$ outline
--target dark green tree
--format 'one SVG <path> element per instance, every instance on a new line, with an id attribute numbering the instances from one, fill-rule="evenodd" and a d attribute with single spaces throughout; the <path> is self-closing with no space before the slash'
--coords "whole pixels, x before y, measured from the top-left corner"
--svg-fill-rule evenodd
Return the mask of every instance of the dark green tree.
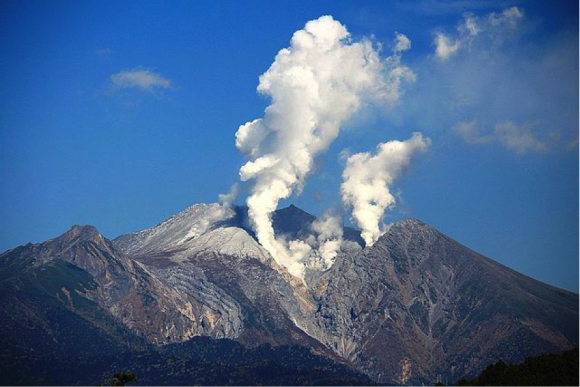
<path id="1" fill-rule="evenodd" d="M 136 376 L 134 373 L 126 372 L 122 372 L 114 375 L 114 378 L 110 381 L 110 385 L 113 386 L 124 386 L 128 383 L 136 382 L 137 380 Z"/>
<path id="2" fill-rule="evenodd" d="M 137 380 L 137 378 L 134 373 L 128 372 L 122 372 L 118 374 L 115 374 L 115 378 L 112 381 L 111 386 L 116 387 L 124 387 L 126 383 L 130 383 L 138 381 Z"/>

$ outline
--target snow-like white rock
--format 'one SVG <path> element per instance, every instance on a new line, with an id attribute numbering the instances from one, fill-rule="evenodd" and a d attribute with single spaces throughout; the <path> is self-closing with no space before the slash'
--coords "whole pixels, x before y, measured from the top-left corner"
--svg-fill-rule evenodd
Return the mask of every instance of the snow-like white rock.
<path id="1" fill-rule="evenodd" d="M 121 236 L 115 239 L 114 243 L 117 248 L 129 255 L 136 257 L 151 254 L 165 253 L 175 261 L 181 261 L 192 258 L 201 253 L 212 253 L 242 257 L 251 257 L 266 263 L 271 261 L 271 255 L 245 230 L 238 227 L 218 225 L 218 223 L 232 219 L 235 215 L 234 210 L 229 207 L 218 204 L 197 204 L 151 228 Z"/>
<path id="2" fill-rule="evenodd" d="M 221 227 L 209 231 L 189 241 L 184 245 L 185 249 L 176 254 L 175 257 L 186 258 L 192 257 L 196 254 L 208 252 L 231 256 L 255 258 L 263 262 L 268 262 L 272 259 L 268 252 L 253 238 L 248 234 L 246 230 L 236 227 Z"/>
<path id="3" fill-rule="evenodd" d="M 186 244 L 209 230 L 218 222 L 232 218 L 235 214 L 231 208 L 214 203 L 212 204 L 198 204 L 194 205 L 151 228 L 121 236 L 114 240 L 115 246 L 127 254 L 135 256 L 156 252 L 169 251 L 180 249 Z"/>

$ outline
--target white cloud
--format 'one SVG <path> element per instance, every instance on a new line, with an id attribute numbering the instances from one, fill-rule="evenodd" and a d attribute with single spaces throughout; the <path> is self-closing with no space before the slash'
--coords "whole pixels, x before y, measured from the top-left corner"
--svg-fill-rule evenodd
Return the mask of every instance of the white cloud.
<path id="1" fill-rule="evenodd" d="M 411 47 L 411 42 L 409 38 L 405 35 L 397 32 L 395 34 L 395 46 L 393 52 L 398 53 L 409 50 Z"/>
<path id="2" fill-rule="evenodd" d="M 512 122 L 519 126 L 525 123 L 534 123 L 526 128 L 540 144 L 523 147 L 525 154 L 538 154 L 557 149 L 566 150 L 566 144 L 578 138 L 578 35 L 576 31 L 566 29 L 549 32 L 534 23 L 523 26 L 524 18 L 515 17 L 520 28 L 512 28 L 507 21 L 499 27 L 488 28 L 489 13 L 473 14 L 459 18 L 457 25 L 462 26 L 464 35 L 474 33 L 466 20 L 473 19 L 480 32 L 469 40 L 459 49 L 460 53 L 444 61 L 435 62 L 433 57 L 420 60 L 413 67 L 421 81 L 421 86 L 405 97 L 405 109 L 395 111 L 397 115 L 390 119 L 393 125 L 408 119 L 416 125 L 417 129 L 434 137 L 436 132 L 443 133 L 451 129 L 468 143 L 502 147 L 514 152 L 516 146 L 506 147 L 508 135 L 503 135 L 504 143 L 500 142 L 499 135 L 494 132 L 498 123 Z M 545 33 L 542 39 L 536 39 L 540 30 Z M 460 33 L 453 33 L 449 36 L 454 40 Z M 498 12 L 494 18 L 498 18 L 504 12 Z M 511 10 L 508 15 L 517 13 Z M 472 123 L 473 118 L 477 124 Z"/>
<path id="3" fill-rule="evenodd" d="M 505 25 L 511 28 L 516 28 L 520 20 L 524 17 L 523 11 L 517 7 L 513 7 L 509 8 L 500 13 L 496 13 L 494 12 L 488 15 L 488 20 L 490 25 L 494 27 L 504 26 Z"/>
<path id="4" fill-rule="evenodd" d="M 502 145 L 518 154 L 535 153 L 543 153 L 547 151 L 547 144 L 537 138 L 532 131 L 533 125 L 529 124 L 523 124 L 519 125 L 511 121 L 497 123 L 495 127 L 494 135 Z"/>
<path id="5" fill-rule="evenodd" d="M 431 142 L 429 138 L 425 138 L 419 133 L 414 133 L 412 137 L 405 141 L 390 141 L 386 143 L 379 144 L 375 156 L 368 152 L 357 153 L 349 157 L 343 173 L 343 182 L 341 186 L 342 199 L 345 206 L 352 207 L 352 219 L 362 230 L 361 235 L 367 246 L 373 245 L 386 229 L 381 227 L 385 209 L 395 207 L 395 198 L 390 191 L 392 183 L 409 166 L 412 156 L 419 151 L 426 151 Z"/>
<path id="6" fill-rule="evenodd" d="M 497 41 L 500 41 L 506 27 L 510 29 L 515 29 L 519 24 L 524 15 L 523 11 L 517 7 L 511 7 L 499 13 L 492 12 L 481 19 L 472 14 L 465 14 L 462 21 L 457 28 L 457 32 L 456 36 L 452 36 L 439 32 L 435 34 L 434 41 L 436 58 L 444 61 L 457 53 L 463 48 L 470 47 L 474 39 L 479 35 L 484 35 Z"/>
<path id="7" fill-rule="evenodd" d="M 473 10 L 495 9 L 499 6 L 508 5 L 514 1 L 506 0 L 425 0 L 405 1 L 403 0 L 396 5 L 411 12 L 417 12 L 429 15 L 452 15 L 470 10 L 475 11 Z"/>
<path id="8" fill-rule="evenodd" d="M 477 36 L 481 31 L 481 27 L 479 24 L 478 20 L 475 16 L 470 14 L 466 14 L 464 17 L 463 23 L 459 27 L 459 31 L 463 33 L 465 35 L 473 36 Z"/>
<path id="9" fill-rule="evenodd" d="M 304 267 L 301 261 L 309 249 L 298 243 L 280 241 L 275 237 L 270 215 L 277 207 L 280 200 L 287 198 L 294 192 L 300 192 L 313 167 L 315 157 L 324 152 L 337 137 L 343 125 L 366 104 L 372 101 L 379 103 L 396 103 L 401 95 L 403 82 L 414 81 L 414 73 L 401 63 L 401 52 L 410 47 L 410 40 L 402 34 L 397 35 L 393 55 L 387 58 L 381 58 L 379 50 L 369 39 L 353 40 L 345 26 L 328 15 L 306 23 L 305 28 L 294 33 L 289 47 L 280 50 L 270 68 L 260 76 L 258 92 L 271 97 L 272 103 L 266 108 L 264 117 L 242 124 L 236 134 L 236 148 L 250 160 L 240 169 L 240 178 L 245 181 L 253 179 L 254 184 L 246 201 L 251 222 L 259 241 L 272 255 L 277 262 L 287 268 L 291 274 L 302 278 Z"/>
<path id="10" fill-rule="evenodd" d="M 110 79 L 113 90 L 128 89 L 136 89 L 148 92 L 151 92 L 162 89 L 170 89 L 172 86 L 172 81 L 153 71 L 148 69 L 139 67 L 129 70 L 125 70 L 110 76 Z"/>
<path id="11" fill-rule="evenodd" d="M 472 121 L 460 122 L 453 127 L 454 132 L 463 138 L 464 141 L 469 144 L 484 144 L 489 143 L 494 141 L 494 138 L 491 136 L 483 136 L 480 134 L 477 121 L 473 120 Z"/>
<path id="12" fill-rule="evenodd" d="M 461 45 L 461 41 L 455 41 L 446 35 L 442 33 L 437 33 L 435 39 L 436 49 L 435 53 L 437 58 L 444 60 L 447 59 L 456 53 L 459 49 Z"/>
<path id="13" fill-rule="evenodd" d="M 469 144 L 488 144 L 494 142 L 498 143 L 507 149 L 521 155 L 528 153 L 543 153 L 548 150 L 548 146 L 547 142 L 537 138 L 533 130 L 535 125 L 529 123 L 521 124 L 517 124 L 512 121 L 496 122 L 493 132 L 485 135 L 481 134 L 476 121 L 460 122 L 453 127 L 453 131 L 457 134 L 462 137 L 465 142 Z"/>

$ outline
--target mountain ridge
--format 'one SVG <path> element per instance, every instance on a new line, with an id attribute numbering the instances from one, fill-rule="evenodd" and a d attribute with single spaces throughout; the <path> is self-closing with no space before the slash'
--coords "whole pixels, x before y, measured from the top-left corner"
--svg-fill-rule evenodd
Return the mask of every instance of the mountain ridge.
<path id="1" fill-rule="evenodd" d="M 260 246 L 249 228 L 243 207 L 229 208 L 214 203 L 192 206 L 148 229 L 120 236 L 111 241 L 102 236 L 94 226 L 74 226 L 62 235 L 39 244 L 28 244 L 0 254 L 0 286 L 17 301 L 11 308 L 28 303 L 19 293 L 28 272 L 56 266 L 58 271 L 79 279 L 77 270 L 87 275 L 80 285 L 49 285 L 51 295 L 65 312 L 77 316 L 76 303 L 91 305 L 91 309 L 107 315 L 118 327 L 154 346 L 184 342 L 198 336 L 234 340 L 248 347 L 263 345 L 298 345 L 364 373 L 379 383 L 419 383 L 432 381 L 438 374 L 454 380 L 475 375 L 491 362 L 507 358 L 516 362 L 529 356 L 578 346 L 578 295 L 532 279 L 471 250 L 419 220 L 412 218 L 396 222 L 371 246 L 363 248 L 355 238 L 346 238 L 332 266 L 327 270 L 311 273 L 305 282 L 291 275 Z M 276 232 L 298 238 L 306 236 L 315 217 L 292 205 L 273 214 Z M 19 317 L 9 317 L 13 311 L 3 306 L 0 316 L 10 322 L 6 331 L 20 332 Z M 61 273 L 53 280 L 52 275 L 39 282 L 66 282 Z M 2 337 L 10 349 L 19 344 L 16 338 Z M 89 318 L 88 323 L 97 326 L 97 321 Z"/>

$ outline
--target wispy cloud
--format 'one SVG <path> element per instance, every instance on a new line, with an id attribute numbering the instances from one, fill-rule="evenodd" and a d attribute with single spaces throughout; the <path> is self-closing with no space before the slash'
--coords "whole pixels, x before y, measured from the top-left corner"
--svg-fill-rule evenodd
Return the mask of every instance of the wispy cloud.
<path id="1" fill-rule="evenodd" d="M 397 32 L 395 34 L 395 45 L 393 49 L 394 53 L 398 53 L 409 50 L 411 47 L 411 42 L 409 38 L 405 35 Z"/>
<path id="2" fill-rule="evenodd" d="M 512 7 L 506 9 L 501 12 L 492 12 L 482 17 L 478 17 L 472 14 L 465 14 L 462 22 L 458 25 L 456 34 L 452 35 L 441 32 L 436 33 L 434 40 L 435 50 L 435 57 L 441 60 L 446 60 L 457 53 L 462 49 L 469 48 L 476 37 L 483 35 L 496 41 L 500 41 L 506 30 L 515 29 L 519 24 L 524 15 L 523 11 L 517 7 Z"/>
<path id="3" fill-rule="evenodd" d="M 462 40 L 461 48 L 445 60 L 439 59 L 434 55 L 420 60 L 412 66 L 421 87 L 410 88 L 405 96 L 404 109 L 387 117 L 396 125 L 405 120 L 415 121 L 417 129 L 437 140 L 437 132 L 448 132 L 452 127 L 454 133 L 468 144 L 483 146 L 497 146 L 518 154 L 555 154 L 557 150 L 571 149 L 577 151 L 576 140 L 578 136 L 578 36 L 575 30 L 564 30 L 556 34 L 547 34 L 541 39 L 536 39 L 539 26 L 535 21 L 526 22 L 518 16 L 526 10 L 517 12 L 509 8 L 492 13 L 462 15 L 452 28 L 455 32 L 448 35 L 451 47 L 460 36 L 471 36 L 470 40 Z M 512 28 L 514 18 L 519 20 L 516 28 Z M 501 29 L 492 25 L 502 24 Z M 437 31 L 448 31 L 443 27 Z"/>
<path id="4" fill-rule="evenodd" d="M 437 58 L 444 60 L 452 56 L 458 51 L 462 44 L 462 42 L 458 40 L 453 40 L 446 35 L 442 33 L 438 33 L 435 38 L 435 42 L 436 48 L 435 54 Z"/>
<path id="5" fill-rule="evenodd" d="M 410 2 L 404 0 L 397 3 L 398 6 L 403 9 L 419 13 L 430 15 L 442 15 L 462 13 L 468 11 L 480 11 L 488 9 L 495 9 L 499 7 L 503 7 L 520 1 L 516 0 L 435 0 L 422 0 Z"/>
<path id="6" fill-rule="evenodd" d="M 548 148 L 546 142 L 539 140 L 532 131 L 533 125 L 529 124 L 525 124 L 519 125 L 511 121 L 496 123 L 494 134 L 498 141 L 506 148 L 513 151 L 518 154 L 535 153 L 542 153 L 546 152 Z"/>
<path id="7" fill-rule="evenodd" d="M 463 139 L 466 143 L 471 145 L 480 144 L 486 144 L 494 141 L 494 137 L 487 135 L 481 135 L 478 125 L 477 120 L 473 120 L 469 121 L 460 122 L 453 127 L 452 130 Z"/>
<path id="8" fill-rule="evenodd" d="M 497 122 L 492 133 L 482 134 L 479 128 L 477 121 L 473 120 L 472 121 L 460 122 L 453 127 L 453 131 L 462 138 L 467 144 L 476 145 L 487 144 L 495 142 L 500 144 L 507 149 L 517 154 L 521 155 L 529 153 L 545 153 L 548 149 L 548 141 L 539 139 L 534 132 L 535 125 L 531 123 L 518 124 L 512 121 Z"/>
<path id="9" fill-rule="evenodd" d="M 113 91 L 125 89 L 134 89 L 147 92 L 153 92 L 165 89 L 171 89 L 173 86 L 173 82 L 169 79 L 149 69 L 139 67 L 129 70 L 125 70 L 110 76 L 111 87 Z"/>
<path id="10" fill-rule="evenodd" d="M 94 52 L 95 55 L 101 58 L 108 58 L 111 56 L 112 52 L 113 51 L 109 48 L 98 48 L 100 49 L 96 49 Z"/>

